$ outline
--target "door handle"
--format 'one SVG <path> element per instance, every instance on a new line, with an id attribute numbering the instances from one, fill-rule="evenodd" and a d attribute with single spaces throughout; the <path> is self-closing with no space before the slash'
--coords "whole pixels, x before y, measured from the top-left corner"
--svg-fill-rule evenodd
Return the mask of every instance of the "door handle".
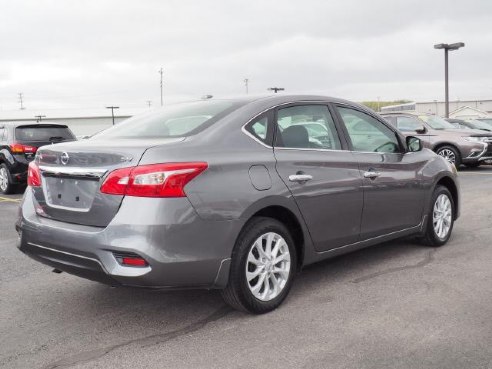
<path id="1" fill-rule="evenodd" d="M 374 179 L 380 176 L 381 174 L 382 173 L 373 170 L 369 170 L 369 171 L 364 172 L 364 178 Z"/>
<path id="2" fill-rule="evenodd" d="M 310 180 L 314 178 L 310 175 L 306 174 L 296 174 L 294 175 L 289 175 L 288 179 L 289 179 L 290 182 L 305 182 Z"/>

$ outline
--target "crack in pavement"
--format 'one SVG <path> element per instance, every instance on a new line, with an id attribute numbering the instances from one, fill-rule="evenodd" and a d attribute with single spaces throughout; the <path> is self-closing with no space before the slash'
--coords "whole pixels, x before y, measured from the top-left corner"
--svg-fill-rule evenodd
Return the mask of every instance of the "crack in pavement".
<path id="1" fill-rule="evenodd" d="M 208 324 L 224 317 L 229 314 L 232 310 L 230 307 L 224 305 L 213 313 L 205 318 L 182 328 L 170 332 L 152 335 L 127 341 L 107 347 L 84 352 L 68 357 L 59 360 L 44 367 L 44 369 L 67 368 L 79 364 L 84 363 L 98 359 L 111 352 L 119 348 L 132 344 L 139 343 L 143 347 L 164 343 L 184 335 L 198 331 Z"/>
<path id="2" fill-rule="evenodd" d="M 424 259 L 415 264 L 407 265 L 398 267 L 388 268 L 388 269 L 362 276 L 352 280 L 352 283 L 358 283 L 363 282 L 376 277 L 387 274 L 398 272 L 404 270 L 418 268 L 422 267 L 430 263 L 434 260 L 434 254 L 438 250 L 434 249 L 427 252 Z"/>

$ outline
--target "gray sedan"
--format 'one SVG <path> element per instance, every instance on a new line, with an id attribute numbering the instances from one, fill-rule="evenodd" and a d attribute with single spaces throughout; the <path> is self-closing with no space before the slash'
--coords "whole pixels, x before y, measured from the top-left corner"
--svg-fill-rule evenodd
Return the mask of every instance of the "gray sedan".
<path id="1" fill-rule="evenodd" d="M 63 271 L 111 285 L 167 289 L 194 288 L 221 289 L 225 301 L 237 309 L 254 313 L 265 313 L 279 306 L 288 294 L 296 274 L 303 266 L 328 258 L 399 237 L 414 235 L 430 246 L 441 246 L 447 242 L 459 213 L 459 188 L 454 166 L 423 146 L 418 138 L 404 136 L 373 112 L 355 103 L 321 96 L 283 96 L 202 101 L 173 105 L 148 114 L 131 118 L 86 140 L 41 147 L 29 167 L 28 182 L 17 224 L 20 251 L 58 271 Z"/>

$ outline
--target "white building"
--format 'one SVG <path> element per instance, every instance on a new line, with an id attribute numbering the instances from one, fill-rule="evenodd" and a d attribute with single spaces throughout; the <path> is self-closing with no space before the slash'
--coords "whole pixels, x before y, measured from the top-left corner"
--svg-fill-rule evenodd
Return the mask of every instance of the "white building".
<path id="1" fill-rule="evenodd" d="M 0 110 L 0 122 L 29 121 L 35 122 L 39 119 L 35 116 L 43 116 L 41 121 L 66 124 L 74 133 L 77 136 L 91 135 L 97 132 L 110 127 L 112 124 L 111 110 L 103 107 L 99 109 L 34 109 L 14 110 L 4 111 Z M 136 114 L 149 111 L 149 109 L 122 108 L 114 110 L 115 116 L 115 124 Z"/>
<path id="2" fill-rule="evenodd" d="M 485 114 L 485 116 L 492 115 L 492 100 L 457 100 L 449 102 L 450 117 L 452 112 L 465 107 L 477 110 L 477 114 L 474 115 L 475 118 L 481 115 Z M 445 112 L 445 104 L 443 101 L 439 101 L 435 100 L 430 102 L 417 102 L 415 110 L 418 112 L 435 114 L 437 115 L 444 116 Z"/>

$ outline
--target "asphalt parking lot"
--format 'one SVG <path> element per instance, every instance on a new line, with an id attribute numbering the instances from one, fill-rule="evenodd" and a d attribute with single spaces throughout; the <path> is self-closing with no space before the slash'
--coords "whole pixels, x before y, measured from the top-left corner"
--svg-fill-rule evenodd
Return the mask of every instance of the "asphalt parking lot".
<path id="1" fill-rule="evenodd" d="M 430 249 L 406 240 L 387 243 L 324 262 L 305 269 L 299 276 L 288 299 L 277 311 L 261 316 L 250 316 L 227 308 L 216 291 L 157 292 L 129 289 L 115 289 L 66 274 L 55 274 L 47 267 L 29 259 L 15 248 L 17 236 L 13 227 L 20 196 L 0 196 L 0 367 L 11 368 L 335 368 L 492 368 L 492 192 L 492 166 L 460 171 L 462 194 L 462 213 L 449 243 L 440 249 Z"/>

